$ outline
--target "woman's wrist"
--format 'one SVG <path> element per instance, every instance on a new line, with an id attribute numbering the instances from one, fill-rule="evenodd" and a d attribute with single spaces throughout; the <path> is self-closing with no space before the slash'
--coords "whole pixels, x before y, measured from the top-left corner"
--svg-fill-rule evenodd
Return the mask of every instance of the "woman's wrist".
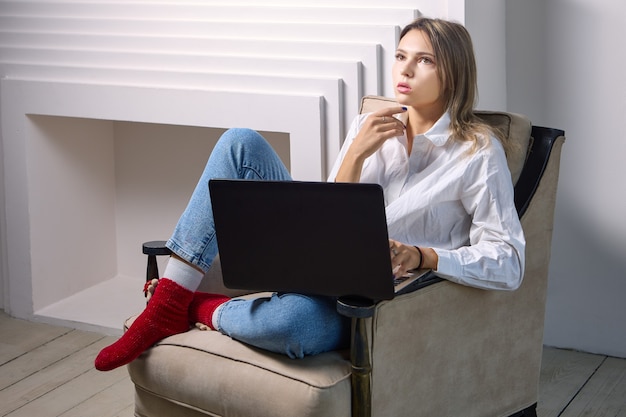
<path id="1" fill-rule="evenodd" d="M 359 158 L 357 155 L 348 151 L 343 160 L 341 165 L 335 178 L 335 182 L 359 182 L 364 159 Z"/>
<path id="2" fill-rule="evenodd" d="M 415 246 L 416 249 L 420 257 L 418 267 L 417 265 L 416 269 L 431 269 L 436 270 L 438 263 L 438 256 L 436 252 L 432 248 L 422 247 Z"/>
<path id="3" fill-rule="evenodd" d="M 424 262 L 424 255 L 422 251 L 418 246 L 414 246 L 414 247 L 417 251 L 419 255 L 419 259 L 418 266 L 415 268 L 418 269 L 418 270 L 423 268 Z"/>

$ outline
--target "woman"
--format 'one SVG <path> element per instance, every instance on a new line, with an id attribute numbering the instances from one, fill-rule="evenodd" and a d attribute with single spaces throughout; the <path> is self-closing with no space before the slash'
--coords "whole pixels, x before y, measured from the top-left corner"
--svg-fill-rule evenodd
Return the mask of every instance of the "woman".
<path id="1" fill-rule="evenodd" d="M 416 268 L 432 268 L 439 276 L 461 284 L 487 289 L 514 290 L 520 285 L 524 268 L 524 239 L 513 201 L 513 189 L 502 143 L 473 113 L 476 95 L 476 68 L 470 36 L 461 25 L 443 20 L 420 18 L 402 30 L 392 74 L 399 106 L 356 117 L 328 181 L 378 183 L 384 188 L 392 265 L 397 276 Z M 189 330 L 189 323 L 199 322 L 243 342 L 296 358 L 346 346 L 349 333 L 349 321 L 337 313 L 333 299 L 296 294 L 280 294 L 254 300 L 231 300 L 225 296 L 195 292 L 217 253 L 211 206 L 207 185 L 209 178 L 232 178 L 290 180 L 290 175 L 271 148 L 255 131 L 235 128 L 226 132 L 215 147 L 197 187 L 168 244 L 173 253 L 148 305 L 131 327 L 118 341 L 101 351 L 95 362 L 97 370 L 109 370 L 128 363 L 162 338 Z"/>

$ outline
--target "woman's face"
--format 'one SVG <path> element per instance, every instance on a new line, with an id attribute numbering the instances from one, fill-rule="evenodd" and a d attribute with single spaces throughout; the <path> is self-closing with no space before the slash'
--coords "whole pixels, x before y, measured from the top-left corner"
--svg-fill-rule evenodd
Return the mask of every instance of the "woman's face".
<path id="1" fill-rule="evenodd" d="M 396 53 L 396 58 L 392 70 L 392 74 L 396 99 L 400 104 L 410 106 L 416 109 L 441 111 L 443 104 L 442 84 L 438 74 L 436 58 L 430 41 L 421 30 L 410 30 L 400 41 Z"/>

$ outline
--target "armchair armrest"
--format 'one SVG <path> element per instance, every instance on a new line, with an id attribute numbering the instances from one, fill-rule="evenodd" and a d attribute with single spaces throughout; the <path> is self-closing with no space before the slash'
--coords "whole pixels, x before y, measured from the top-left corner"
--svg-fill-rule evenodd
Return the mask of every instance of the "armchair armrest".
<path id="1" fill-rule="evenodd" d="M 372 416 L 371 397 L 371 373 L 370 346 L 367 327 L 367 322 L 375 313 L 377 305 L 374 301 L 351 297 L 342 297 L 337 300 L 337 310 L 340 314 L 352 318 L 350 357 L 352 372 L 352 381 L 351 385 L 352 391 L 352 417 L 368 417 Z M 434 274 L 432 270 L 420 271 L 421 276 L 410 284 L 403 288 L 399 294 L 406 294 L 443 280 Z"/>
<path id="2" fill-rule="evenodd" d="M 542 335 L 531 327 L 537 322 L 530 317 L 525 323 L 519 323 L 520 314 L 534 315 L 533 311 L 525 311 L 524 301 L 520 301 L 520 290 L 513 292 L 487 291 L 468 287 L 442 280 L 423 287 L 418 290 L 378 304 L 369 325 L 372 367 L 372 415 L 410 415 L 417 416 L 450 415 L 478 416 L 493 415 L 509 415 L 536 402 L 536 379 L 525 377 L 529 372 L 528 363 L 537 363 L 542 351 L 535 346 L 536 338 Z"/>

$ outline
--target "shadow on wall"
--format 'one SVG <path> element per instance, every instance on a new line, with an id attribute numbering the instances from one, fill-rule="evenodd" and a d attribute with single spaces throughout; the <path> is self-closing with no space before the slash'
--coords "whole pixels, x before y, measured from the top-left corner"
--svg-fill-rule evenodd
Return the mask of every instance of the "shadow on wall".
<path id="1" fill-rule="evenodd" d="M 544 341 L 546 345 L 620 357 L 626 357 L 626 303 L 624 303 L 624 281 L 626 277 L 626 257 L 621 249 L 605 239 L 602 233 L 597 230 L 592 230 L 588 215 L 564 204 L 560 204 L 555 220 L 551 262 L 549 273 Z"/>
<path id="2" fill-rule="evenodd" d="M 626 30 L 623 20 L 626 10 L 626 3 L 607 0 L 587 2 L 529 0 L 523 1 L 507 0 L 507 110 L 526 114 L 535 124 L 565 129 L 567 138 L 562 157 L 546 308 L 545 344 L 626 358 L 626 304 L 623 299 L 626 292 L 626 225 L 622 219 L 626 206 L 621 179 L 626 176 L 626 166 L 623 162 L 626 144 L 622 133 L 626 85 L 619 83 L 626 53 L 622 45 Z M 593 64 L 585 64 L 582 51 L 593 51 Z M 533 22 L 531 31 L 528 22 Z"/>

